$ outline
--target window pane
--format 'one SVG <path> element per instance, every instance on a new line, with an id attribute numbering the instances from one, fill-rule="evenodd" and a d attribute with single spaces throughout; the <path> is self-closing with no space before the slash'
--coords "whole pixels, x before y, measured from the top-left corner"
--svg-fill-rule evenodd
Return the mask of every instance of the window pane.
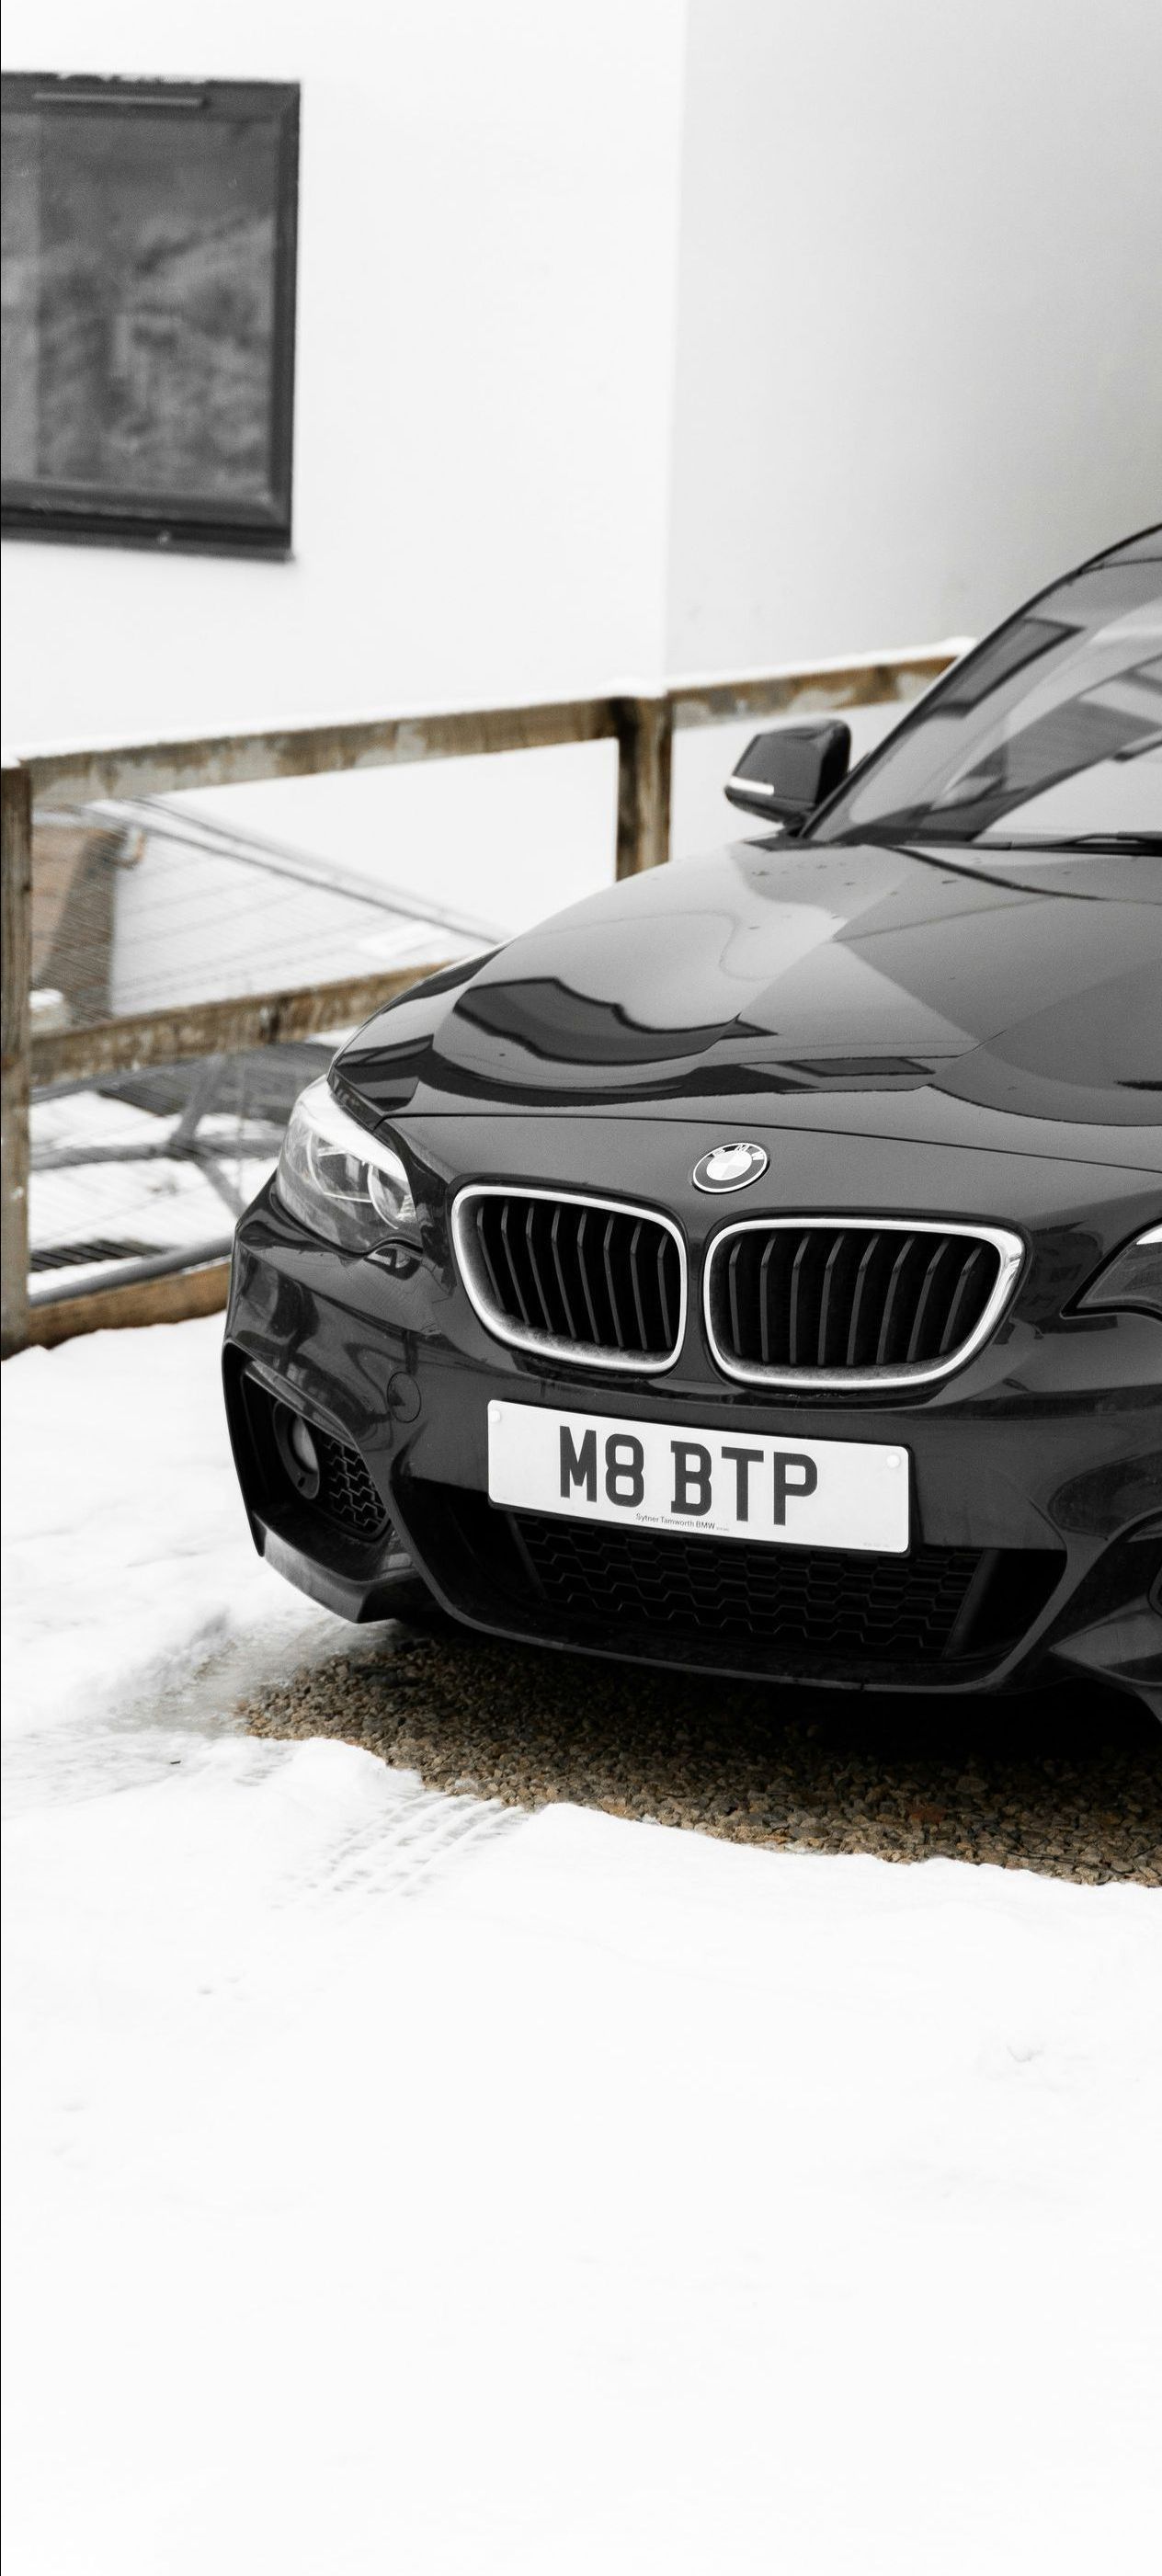
<path id="1" fill-rule="evenodd" d="M 4 117 L 3 251 L 4 303 L 3 473 L 5 481 L 112 497 L 270 505 L 272 497 L 272 366 L 275 334 L 276 232 L 279 130 L 274 116 L 214 116 L 203 107 L 78 109 L 55 103 L 48 111 L 21 108 Z"/>

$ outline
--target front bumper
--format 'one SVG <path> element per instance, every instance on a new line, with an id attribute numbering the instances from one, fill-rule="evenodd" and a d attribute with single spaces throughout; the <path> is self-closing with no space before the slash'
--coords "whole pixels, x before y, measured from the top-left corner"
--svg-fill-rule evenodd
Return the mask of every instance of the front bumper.
<path id="1" fill-rule="evenodd" d="M 495 1635 L 693 1669 L 876 1689 L 965 1691 L 1030 1685 L 1069 1672 L 1121 1684 L 1162 1706 L 1162 1328 L 1140 1315 L 1062 1320 L 1042 1274 L 1061 1268 L 1062 1222 L 994 1341 L 952 1380 L 902 1401 L 783 1398 L 725 1383 L 704 1353 L 693 1310 L 686 1346 L 670 1374 L 647 1381 L 545 1362 L 496 1342 L 480 1323 L 454 1273 L 441 1220 L 435 1220 L 422 1259 L 386 1266 L 341 1255 L 304 1232 L 266 1190 L 239 1226 L 226 1335 L 224 1384 L 238 1470 L 256 1544 L 287 1578 L 350 1619 L 389 1617 L 413 1567 L 454 1617 Z M 789 1567 L 810 1552 L 660 1537 L 635 1553 L 620 1530 L 583 1550 L 487 1502 L 487 1405 L 497 1395 L 567 1409 L 761 1433 L 899 1442 L 912 1457 L 914 1544 L 903 1584 L 871 1580 L 890 1561 L 842 1558 Z M 352 1518 L 294 1490 L 271 1426 L 280 1401 L 363 1464 L 372 1505 Z M 446 1170 L 474 1169 L 449 1121 L 430 1121 L 421 1173 L 427 1206 L 446 1205 Z M 561 1129 L 535 1147 L 522 1120 L 520 1179 L 551 1173 Z M 631 1186 L 609 1170 L 619 1131 L 606 1123 L 601 1140 L 605 1189 Z M 1117 1175 L 1123 1199 L 1103 1220 L 1114 1239 L 1124 1222 L 1125 1174 Z"/>

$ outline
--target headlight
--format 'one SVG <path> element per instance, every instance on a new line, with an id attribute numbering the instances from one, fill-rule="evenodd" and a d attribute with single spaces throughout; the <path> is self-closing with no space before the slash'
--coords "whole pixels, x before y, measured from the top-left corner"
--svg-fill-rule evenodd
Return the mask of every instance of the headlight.
<path id="1" fill-rule="evenodd" d="M 1103 1269 L 1078 1301 L 1080 1308 L 1087 1310 L 1138 1310 L 1162 1319 L 1162 1223 L 1152 1227 L 1122 1249 Z"/>
<path id="2" fill-rule="evenodd" d="M 346 1250 L 364 1255 L 401 1238 L 416 1244 L 420 1238 L 417 1214 L 405 1167 L 393 1149 L 344 1113 L 322 1077 L 303 1091 L 297 1100 L 283 1142 L 275 1182 L 277 1195 L 304 1226 Z"/>

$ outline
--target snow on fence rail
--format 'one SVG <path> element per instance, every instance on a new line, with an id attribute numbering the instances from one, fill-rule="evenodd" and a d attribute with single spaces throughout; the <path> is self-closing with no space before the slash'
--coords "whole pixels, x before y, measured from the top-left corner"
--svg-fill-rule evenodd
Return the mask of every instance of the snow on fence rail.
<path id="1" fill-rule="evenodd" d="M 29 1116 L 32 1087 L 77 1082 L 302 1038 L 365 1016 L 447 962 L 440 957 L 384 972 L 113 1018 L 90 1026 L 33 1033 L 30 1000 L 32 961 L 32 821 L 34 810 L 423 761 L 613 740 L 619 745 L 615 875 L 626 878 L 669 858 L 672 741 L 675 730 L 742 719 L 907 702 L 940 676 L 963 648 L 956 642 L 729 678 L 687 679 L 660 693 L 620 694 L 518 707 L 370 718 L 141 744 L 67 748 L 4 758 L 2 887 L 3 1235 L 0 1349 L 5 1357 L 27 1345 L 105 1326 L 186 1317 L 224 1304 L 229 1263 L 222 1259 L 30 1309 L 28 1285 Z"/>

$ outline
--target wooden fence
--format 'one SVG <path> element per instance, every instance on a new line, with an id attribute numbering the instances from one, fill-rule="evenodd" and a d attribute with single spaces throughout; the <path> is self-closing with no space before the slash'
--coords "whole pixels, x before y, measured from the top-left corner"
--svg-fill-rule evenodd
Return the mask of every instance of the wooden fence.
<path id="1" fill-rule="evenodd" d="M 64 806 L 415 762 L 613 740 L 618 744 L 616 874 L 623 879 L 669 858 L 672 743 L 675 730 L 739 720 L 828 712 L 909 701 L 941 675 L 962 648 L 958 643 L 726 680 L 687 681 L 657 695 L 619 695 L 510 708 L 364 719 L 137 745 L 67 749 L 5 760 L 3 769 L 2 958 L 3 1145 L 2 1160 L 2 1355 L 89 1329 L 211 1312 L 225 1301 L 227 1263 L 28 1308 L 29 1097 L 34 1086 L 93 1078 L 298 1038 L 361 1019 L 447 961 L 435 959 L 400 970 L 112 1019 L 92 1026 L 32 1034 L 30 1009 L 32 816 L 39 805 Z"/>

